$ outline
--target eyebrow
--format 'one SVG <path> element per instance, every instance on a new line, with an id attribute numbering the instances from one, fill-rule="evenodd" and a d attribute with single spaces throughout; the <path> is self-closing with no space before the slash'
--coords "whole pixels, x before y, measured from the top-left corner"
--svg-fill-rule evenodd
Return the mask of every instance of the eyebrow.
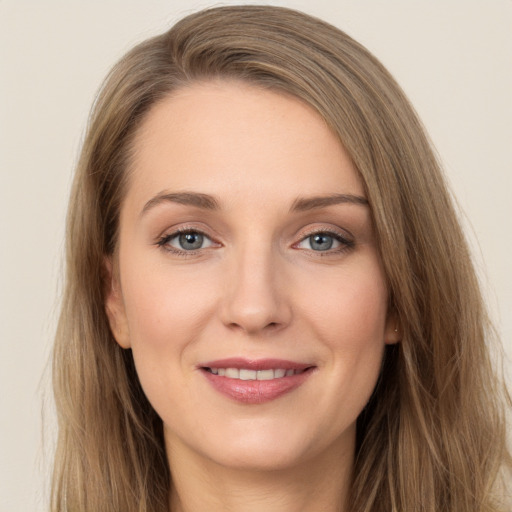
<path id="1" fill-rule="evenodd" d="M 298 198 L 294 201 L 290 209 L 291 212 L 300 212 L 323 208 L 333 205 L 342 204 L 351 204 L 367 206 L 369 205 L 368 200 L 362 196 L 351 194 L 334 194 L 326 196 L 318 196 Z"/>
<path id="2" fill-rule="evenodd" d="M 146 203 L 143 208 L 140 215 L 144 215 L 150 209 L 160 204 L 168 202 L 197 207 L 208 210 L 219 210 L 219 203 L 213 196 L 205 194 L 193 192 L 185 192 L 169 193 L 163 192 L 158 194 Z"/>
<path id="3" fill-rule="evenodd" d="M 194 192 L 178 192 L 172 193 L 162 192 L 150 199 L 144 206 L 140 215 L 142 216 L 149 210 L 160 204 L 168 202 L 197 207 L 208 210 L 219 210 L 220 206 L 218 200 L 213 196 L 206 194 Z M 289 212 L 300 212 L 323 208 L 333 205 L 342 204 L 351 204 L 368 206 L 368 200 L 362 196 L 351 194 L 334 194 L 325 196 L 301 197 L 297 198 L 292 204 Z"/>

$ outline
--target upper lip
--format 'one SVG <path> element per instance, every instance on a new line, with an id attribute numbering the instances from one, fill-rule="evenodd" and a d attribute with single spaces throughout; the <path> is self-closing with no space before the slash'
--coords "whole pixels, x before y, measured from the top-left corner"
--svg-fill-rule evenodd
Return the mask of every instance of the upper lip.
<path id="1" fill-rule="evenodd" d="M 304 370 L 313 366 L 312 364 L 280 359 L 251 359 L 236 357 L 234 358 L 226 358 L 202 363 L 197 367 L 202 368 L 227 368 L 246 369 L 259 370 L 280 369 L 291 370 Z"/>

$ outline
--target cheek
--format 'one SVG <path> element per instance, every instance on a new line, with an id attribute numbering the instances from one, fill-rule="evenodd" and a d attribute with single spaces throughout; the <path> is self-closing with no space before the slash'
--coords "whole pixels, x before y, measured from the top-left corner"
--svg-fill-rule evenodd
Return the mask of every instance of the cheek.
<path id="1" fill-rule="evenodd" d="M 180 346 L 194 339 L 195 333 L 200 330 L 208 315 L 214 308 L 214 300 L 211 284 L 197 276 L 191 276 L 179 271 L 172 272 L 164 265 L 150 265 L 149 271 L 135 271 L 127 274 L 123 284 L 123 294 L 125 298 L 125 306 L 132 345 L 135 350 L 140 344 L 147 348 L 176 350 Z"/>
<path id="2" fill-rule="evenodd" d="M 190 402 L 189 381 L 195 373 L 190 355 L 200 338 L 211 312 L 215 310 L 213 298 L 207 283 L 188 278 L 179 272 L 171 273 L 168 268 L 153 265 L 148 272 L 140 269 L 124 273 L 123 289 L 132 353 L 140 382 L 148 399 L 162 418 L 168 418 L 171 411 L 180 410 L 186 396 Z"/>
<path id="3" fill-rule="evenodd" d="M 307 298 L 302 307 L 318 330 L 319 336 L 327 342 L 332 350 L 351 350 L 358 351 L 370 346 L 383 344 L 386 323 L 387 309 L 387 292 L 383 276 L 377 262 L 345 270 L 336 275 L 324 280 L 318 280 L 310 293 L 302 293 L 303 297 Z"/>
<path id="4" fill-rule="evenodd" d="M 333 281 L 324 283 L 324 287 L 315 286 L 315 292 L 311 294 L 307 305 L 303 305 L 304 309 L 309 311 L 310 325 L 314 326 L 314 335 L 320 340 L 326 349 L 323 355 L 322 364 L 330 378 L 325 381 L 322 395 L 318 401 L 318 407 L 328 415 L 333 436 L 351 422 L 355 420 L 370 398 L 379 376 L 385 344 L 385 336 L 387 309 L 387 292 L 383 276 L 377 264 L 350 269 L 353 271 L 341 274 Z"/>

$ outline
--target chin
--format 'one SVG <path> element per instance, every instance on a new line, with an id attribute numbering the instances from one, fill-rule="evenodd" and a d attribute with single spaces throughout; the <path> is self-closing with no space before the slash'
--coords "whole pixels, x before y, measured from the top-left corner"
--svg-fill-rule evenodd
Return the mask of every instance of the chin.
<path id="1" fill-rule="evenodd" d="M 216 454 L 214 461 L 219 465 L 239 471 L 261 472 L 280 471 L 291 469 L 300 465 L 308 460 L 307 451 L 298 447 L 278 447 L 271 445 L 263 446 L 259 445 L 258 447 L 250 446 L 236 446 L 221 454 Z"/>
<path id="2" fill-rule="evenodd" d="M 352 429 L 348 429 L 346 435 L 332 440 L 327 431 L 321 435 L 317 432 L 312 436 L 310 431 L 299 429 L 291 421 L 284 430 L 281 425 L 258 425 L 258 421 L 248 421 L 247 428 L 215 439 L 211 439 L 208 446 L 203 446 L 203 454 L 221 466 L 242 471 L 253 471 L 257 472 L 278 471 L 296 468 L 317 458 L 321 458 L 333 450 L 343 450 L 343 446 L 352 446 Z M 346 440 L 349 444 L 345 445 Z"/>

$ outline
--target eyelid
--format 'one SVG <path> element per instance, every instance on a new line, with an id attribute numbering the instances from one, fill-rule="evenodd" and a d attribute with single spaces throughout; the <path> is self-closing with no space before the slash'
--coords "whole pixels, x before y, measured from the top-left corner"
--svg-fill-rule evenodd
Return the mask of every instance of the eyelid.
<path id="1" fill-rule="evenodd" d="M 305 230 L 300 233 L 300 241 L 304 240 L 310 236 L 317 234 L 328 234 L 333 236 L 338 237 L 347 242 L 353 242 L 354 237 L 351 233 L 344 229 L 339 228 L 332 226 L 318 226 L 311 228 Z"/>
<path id="2" fill-rule="evenodd" d="M 160 248 L 168 252 L 176 254 L 180 256 L 192 256 L 211 247 L 219 247 L 223 245 L 216 241 L 214 237 L 207 233 L 207 231 L 196 226 L 190 225 L 181 226 L 164 231 L 162 235 L 158 236 L 155 245 Z M 193 250 L 185 250 L 169 245 L 169 241 L 185 233 L 196 233 L 201 235 L 212 243 L 208 246 Z"/>
<path id="3" fill-rule="evenodd" d="M 331 236 L 341 244 L 340 247 L 323 251 L 315 251 L 312 249 L 303 249 L 323 256 L 324 256 L 341 252 L 351 249 L 355 246 L 355 242 L 353 236 L 348 232 L 339 228 L 322 226 L 318 226 L 301 233 L 298 242 L 294 243 L 292 247 L 297 249 L 301 249 L 298 245 L 302 243 L 310 237 L 319 234 L 323 234 Z"/>

